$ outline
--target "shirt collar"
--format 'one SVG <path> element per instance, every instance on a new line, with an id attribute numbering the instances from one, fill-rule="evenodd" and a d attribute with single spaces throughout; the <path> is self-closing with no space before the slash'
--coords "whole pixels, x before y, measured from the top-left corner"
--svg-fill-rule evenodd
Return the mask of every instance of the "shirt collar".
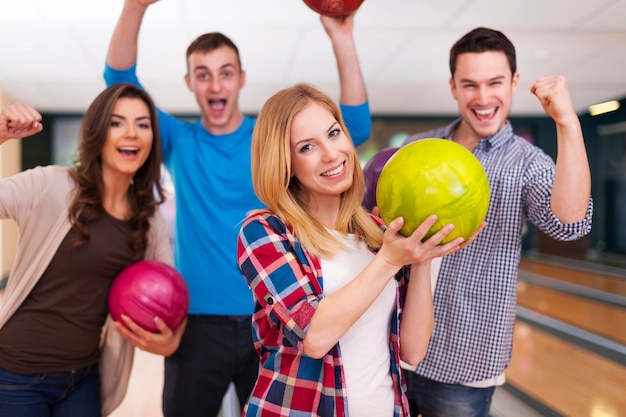
<path id="1" fill-rule="evenodd" d="M 508 119 L 505 124 L 496 134 L 480 139 L 477 148 L 487 152 L 502 145 L 513 136 L 513 129 Z M 448 139 L 452 139 L 452 132 L 458 127 L 462 120 L 460 117 L 444 128 L 444 137 Z"/>

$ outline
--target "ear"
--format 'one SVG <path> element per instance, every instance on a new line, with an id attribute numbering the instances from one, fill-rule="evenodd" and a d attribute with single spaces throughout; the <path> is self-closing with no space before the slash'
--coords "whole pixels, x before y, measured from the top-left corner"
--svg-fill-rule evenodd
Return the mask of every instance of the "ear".
<path id="1" fill-rule="evenodd" d="M 193 91 L 191 83 L 191 78 L 187 72 L 184 76 L 184 80 L 187 87 L 189 91 Z"/>
<path id="2" fill-rule="evenodd" d="M 240 69 L 240 88 L 242 88 L 245 86 L 246 80 L 246 71 L 242 69 L 241 71 Z"/>
<path id="3" fill-rule="evenodd" d="M 517 71 L 513 74 L 511 87 L 512 89 L 512 94 L 515 94 L 518 88 L 519 84 L 519 76 L 521 75 Z"/>
<path id="4" fill-rule="evenodd" d="M 457 100 L 457 92 L 455 84 L 454 79 L 452 76 L 449 80 L 449 85 L 451 93 L 454 99 Z"/>

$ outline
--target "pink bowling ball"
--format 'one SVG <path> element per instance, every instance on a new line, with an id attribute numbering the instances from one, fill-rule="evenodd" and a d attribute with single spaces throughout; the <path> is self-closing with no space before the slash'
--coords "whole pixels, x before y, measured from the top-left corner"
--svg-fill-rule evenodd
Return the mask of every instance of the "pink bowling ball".
<path id="1" fill-rule="evenodd" d="M 154 323 L 154 318 L 158 316 L 173 330 L 180 326 L 187 314 L 189 306 L 189 292 L 183 278 L 175 268 L 162 262 L 144 260 L 126 267 L 115 279 L 111 287 L 108 298 L 109 311 L 114 320 L 123 323 L 120 316 L 123 314 L 128 316 L 141 327 L 151 332 L 158 333 L 159 331 Z"/>

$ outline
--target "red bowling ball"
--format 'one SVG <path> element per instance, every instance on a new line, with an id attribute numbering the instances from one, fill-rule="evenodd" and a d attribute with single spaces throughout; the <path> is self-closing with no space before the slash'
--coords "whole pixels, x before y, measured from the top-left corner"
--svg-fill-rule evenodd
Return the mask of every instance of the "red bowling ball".
<path id="1" fill-rule="evenodd" d="M 175 268 L 162 262 L 144 260 L 131 265 L 124 269 L 115 279 L 111 287 L 108 298 L 109 311 L 114 320 L 122 322 L 121 318 L 122 314 L 129 316 L 133 321 L 146 330 L 155 333 L 159 332 L 154 323 L 154 318 L 158 316 L 173 330 L 180 326 L 187 314 L 189 306 L 189 292 L 183 278 Z"/>
<path id="2" fill-rule="evenodd" d="M 334 17 L 346 16 L 359 8 L 363 1 L 364 0 L 304 0 L 304 3 L 310 8 L 319 14 Z"/>

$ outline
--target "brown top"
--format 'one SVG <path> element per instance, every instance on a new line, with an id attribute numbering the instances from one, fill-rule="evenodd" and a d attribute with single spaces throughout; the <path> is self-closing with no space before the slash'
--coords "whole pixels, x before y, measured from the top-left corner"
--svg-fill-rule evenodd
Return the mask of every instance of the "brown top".
<path id="1" fill-rule="evenodd" d="M 108 291 L 114 279 L 122 269 L 132 263 L 133 253 L 127 242 L 131 231 L 129 222 L 121 221 L 105 214 L 88 225 L 90 239 L 87 243 L 72 249 L 70 245 L 76 232 L 71 228 L 44 273 L 32 291 L 14 314 L 0 331 L 0 367 L 17 373 L 51 373 L 68 371 L 97 363 L 99 358 L 99 344 L 102 328 L 108 313 Z"/>

